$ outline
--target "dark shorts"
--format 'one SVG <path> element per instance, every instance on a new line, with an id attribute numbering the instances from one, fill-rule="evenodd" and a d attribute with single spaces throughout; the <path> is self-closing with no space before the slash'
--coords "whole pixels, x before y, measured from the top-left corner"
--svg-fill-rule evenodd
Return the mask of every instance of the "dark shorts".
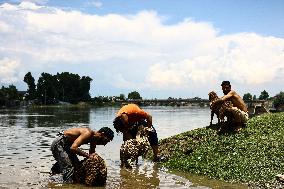
<path id="1" fill-rule="evenodd" d="M 153 131 L 149 132 L 148 139 L 151 146 L 156 145 L 158 145 L 158 140 L 157 133 L 154 127 L 152 126 Z M 138 125 L 142 125 L 146 127 L 147 123 L 144 121 L 142 122 L 140 122 L 134 125 L 132 129 L 130 131 L 132 137 L 135 138 L 137 133 Z"/>
<path id="2" fill-rule="evenodd" d="M 72 153 L 70 150 L 70 148 L 72 144 L 68 143 L 68 142 L 65 136 L 60 136 L 54 140 L 51 146 L 51 149 L 53 156 L 57 162 L 56 163 L 59 168 L 59 172 L 63 174 L 63 177 L 64 181 L 68 181 L 71 179 L 74 172 L 74 166 L 79 163 L 79 160 L 76 154 Z"/>

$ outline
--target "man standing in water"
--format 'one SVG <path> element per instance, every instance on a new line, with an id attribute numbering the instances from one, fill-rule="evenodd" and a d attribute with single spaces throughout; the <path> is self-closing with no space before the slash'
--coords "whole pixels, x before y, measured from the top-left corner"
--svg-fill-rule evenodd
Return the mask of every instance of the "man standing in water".
<path id="1" fill-rule="evenodd" d="M 72 177 L 74 170 L 75 165 L 79 163 L 79 159 L 78 159 L 77 155 L 82 156 L 88 158 L 95 154 L 96 145 L 105 145 L 113 139 L 115 133 L 111 129 L 107 127 L 103 127 L 98 131 L 94 131 L 89 128 L 72 128 L 67 130 L 62 133 L 59 133 L 60 136 L 54 140 L 51 146 L 51 150 L 54 157 L 57 162 L 53 166 L 51 170 L 53 174 L 58 173 L 63 173 L 63 180 L 66 182 L 73 182 Z M 89 153 L 83 151 L 79 147 L 84 144 L 87 144 L 90 143 Z"/>
<path id="2" fill-rule="evenodd" d="M 118 112 L 113 122 L 114 127 L 116 130 L 116 132 L 122 132 L 123 134 L 123 141 L 136 138 L 137 130 L 137 126 L 142 125 L 146 127 L 148 127 L 152 129 L 149 133 L 148 139 L 151 146 L 152 147 L 154 156 L 153 157 L 153 161 L 159 161 L 160 159 L 158 156 L 158 140 L 157 133 L 152 124 L 152 116 L 148 113 L 140 108 L 135 104 L 130 104 L 123 106 Z"/>
<path id="3" fill-rule="evenodd" d="M 233 122 L 235 126 L 235 131 L 239 132 L 241 129 L 246 123 L 249 118 L 248 111 L 246 105 L 241 97 L 233 90 L 231 90 L 231 86 L 229 81 L 223 81 L 221 85 L 222 86 L 222 90 L 224 94 L 224 96 L 220 99 L 217 100 L 213 105 L 213 109 L 217 104 L 222 103 L 225 101 L 231 101 L 233 105 L 234 106 L 230 109 L 229 110 L 230 115 L 233 119 Z"/>

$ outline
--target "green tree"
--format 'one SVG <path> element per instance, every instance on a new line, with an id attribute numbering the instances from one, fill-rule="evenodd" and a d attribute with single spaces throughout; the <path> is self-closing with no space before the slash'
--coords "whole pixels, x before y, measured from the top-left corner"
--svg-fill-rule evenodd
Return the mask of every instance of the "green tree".
<path id="1" fill-rule="evenodd" d="M 125 100 L 125 95 L 124 94 L 120 94 L 119 97 L 120 100 Z"/>
<path id="2" fill-rule="evenodd" d="M 8 106 L 12 105 L 15 101 L 15 100 L 19 100 L 19 94 L 17 88 L 13 85 L 9 85 L 9 87 L 6 87 L 2 86 L 2 88 L 0 90 L 0 105 L 3 106 Z"/>
<path id="3" fill-rule="evenodd" d="M 81 101 L 89 101 L 91 98 L 89 92 L 90 88 L 90 84 L 92 80 L 91 78 L 87 76 L 83 76 L 80 81 L 79 96 L 80 97 L 82 97 L 78 99 Z"/>
<path id="4" fill-rule="evenodd" d="M 5 105 L 5 100 L 6 98 L 5 93 L 3 89 L 4 89 L 4 86 L 2 86 L 2 88 L 0 90 L 0 105 L 3 106 Z"/>
<path id="5" fill-rule="evenodd" d="M 18 100 L 19 98 L 19 94 L 17 88 L 13 85 L 9 85 L 9 87 L 7 89 L 8 99 L 11 100 Z"/>
<path id="6" fill-rule="evenodd" d="M 19 94 L 17 88 L 13 85 L 9 85 L 9 87 L 6 87 L 2 86 L 2 88 L 0 90 L 0 96 L 1 100 L 6 101 L 15 100 L 19 100 Z"/>
<path id="7" fill-rule="evenodd" d="M 269 96 L 268 92 L 264 90 L 265 91 L 262 91 L 259 97 L 259 100 L 267 100 Z"/>
<path id="8" fill-rule="evenodd" d="M 56 77 L 58 82 L 58 88 L 59 100 L 68 102 L 72 103 L 76 103 L 80 101 L 89 101 L 91 98 L 89 92 L 90 88 L 90 84 L 92 80 L 93 79 L 87 76 L 83 76 L 82 79 L 78 74 L 74 74 L 67 72 L 62 72 L 61 74 L 57 73 Z"/>
<path id="9" fill-rule="evenodd" d="M 27 95 L 28 100 L 32 100 L 36 98 L 37 94 L 36 96 L 36 89 L 35 80 L 32 75 L 31 72 L 29 72 L 25 75 L 24 80 L 24 82 L 27 83 L 28 87 L 27 94 L 28 92 L 28 97 Z"/>
<path id="10" fill-rule="evenodd" d="M 278 108 L 284 105 L 284 92 L 281 91 L 280 93 L 275 96 L 273 103 L 275 108 Z"/>
<path id="11" fill-rule="evenodd" d="M 52 75 L 48 73 L 42 73 L 38 80 L 37 85 L 34 84 L 34 79 L 29 71 L 25 76 L 24 81 L 28 84 L 29 99 L 37 98 L 41 104 L 52 104 L 58 102 L 59 100 L 68 102 L 72 103 L 76 103 L 80 101 L 90 101 L 91 98 L 89 92 L 90 88 L 90 84 L 93 79 L 85 75 L 81 78 L 78 74 L 74 74 L 67 72 L 57 73 L 56 75 Z M 0 96 L 1 98 L 1 93 Z"/>
<path id="12" fill-rule="evenodd" d="M 257 100 L 257 99 L 256 95 L 253 95 L 253 100 Z"/>
<path id="13" fill-rule="evenodd" d="M 57 78 L 52 75 L 48 73 L 42 73 L 38 80 L 37 85 L 37 93 L 38 99 L 40 99 L 42 104 L 53 104 L 58 97 L 58 90 L 57 92 L 58 87 L 58 83 Z"/>
<path id="14" fill-rule="evenodd" d="M 128 99 L 142 99 L 142 98 L 138 92 L 136 91 L 132 91 L 134 92 L 130 92 L 128 95 Z"/>
<path id="15" fill-rule="evenodd" d="M 252 100 L 252 95 L 249 93 L 247 93 L 243 95 L 243 100 L 248 101 Z"/>

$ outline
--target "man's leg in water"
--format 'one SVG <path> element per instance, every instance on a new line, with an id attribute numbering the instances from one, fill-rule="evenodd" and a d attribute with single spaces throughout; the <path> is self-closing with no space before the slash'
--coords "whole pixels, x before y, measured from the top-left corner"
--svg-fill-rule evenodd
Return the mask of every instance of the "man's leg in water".
<path id="1" fill-rule="evenodd" d="M 160 157 L 158 155 L 158 140 L 157 133 L 154 127 L 152 127 L 152 130 L 154 131 L 150 131 L 149 134 L 148 139 L 153 151 L 153 161 L 160 161 Z"/>
<path id="2" fill-rule="evenodd" d="M 64 182 L 72 182 L 72 176 L 74 172 L 74 167 L 72 163 L 72 159 L 70 158 L 73 156 L 64 149 L 69 148 L 70 147 L 66 147 L 64 148 L 65 145 L 63 140 L 57 140 L 59 141 L 52 145 L 52 152 L 55 159 L 58 163 L 60 168 L 60 172 L 63 174 L 63 178 Z"/>

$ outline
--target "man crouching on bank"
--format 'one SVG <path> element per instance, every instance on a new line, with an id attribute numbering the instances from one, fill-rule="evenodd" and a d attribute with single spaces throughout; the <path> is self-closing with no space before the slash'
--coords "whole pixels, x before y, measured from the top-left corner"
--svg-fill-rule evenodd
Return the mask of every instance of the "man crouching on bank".
<path id="1" fill-rule="evenodd" d="M 212 106 L 213 108 L 219 104 L 224 102 L 225 101 L 231 101 L 233 105 L 233 107 L 229 109 L 226 115 L 228 120 L 230 120 L 232 123 L 236 132 L 239 132 L 245 125 L 249 118 L 248 111 L 247 107 L 243 100 L 235 91 L 231 89 L 231 86 L 229 81 L 223 81 L 221 85 L 222 86 L 222 90 L 224 94 L 224 95 L 222 98 L 217 100 Z"/>

